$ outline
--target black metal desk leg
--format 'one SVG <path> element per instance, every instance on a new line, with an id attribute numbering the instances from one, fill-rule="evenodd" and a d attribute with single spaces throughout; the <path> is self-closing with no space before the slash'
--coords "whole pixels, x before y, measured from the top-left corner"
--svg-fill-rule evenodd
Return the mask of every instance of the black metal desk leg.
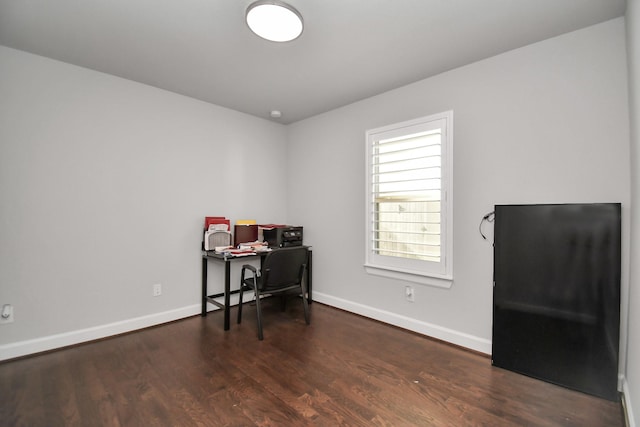
<path id="1" fill-rule="evenodd" d="M 207 277 L 208 261 L 206 257 L 202 257 L 202 301 L 201 316 L 207 316 Z"/>
<path id="2" fill-rule="evenodd" d="M 311 304 L 312 302 L 312 253 L 311 249 L 308 253 L 307 278 L 307 283 L 308 303 Z"/>
<path id="3" fill-rule="evenodd" d="M 230 330 L 230 266 L 231 262 L 225 261 L 225 274 L 224 307 L 224 330 Z"/>

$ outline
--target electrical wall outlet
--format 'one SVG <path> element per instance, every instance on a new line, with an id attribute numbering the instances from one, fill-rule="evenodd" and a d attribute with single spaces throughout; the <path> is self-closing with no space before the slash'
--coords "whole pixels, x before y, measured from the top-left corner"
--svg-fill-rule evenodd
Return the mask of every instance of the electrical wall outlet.
<path id="1" fill-rule="evenodd" d="M 14 310 L 12 305 L 10 304 L 5 304 L 0 307 L 0 324 L 11 323 L 15 322 L 14 321 Z"/>
<path id="2" fill-rule="evenodd" d="M 415 297 L 414 288 L 411 286 L 406 286 L 405 289 L 405 296 L 406 300 L 410 302 L 414 302 L 415 301 Z"/>
<path id="3" fill-rule="evenodd" d="M 153 285 L 153 296 L 156 297 L 161 295 L 162 293 L 162 285 L 158 283 Z"/>

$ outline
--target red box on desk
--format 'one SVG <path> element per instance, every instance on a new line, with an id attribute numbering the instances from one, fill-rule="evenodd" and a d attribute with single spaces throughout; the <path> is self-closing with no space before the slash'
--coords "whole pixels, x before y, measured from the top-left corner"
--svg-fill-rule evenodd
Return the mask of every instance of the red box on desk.
<path id="1" fill-rule="evenodd" d="M 230 220 L 225 218 L 226 217 L 220 217 L 214 216 L 216 217 L 205 217 L 205 221 L 204 228 L 206 230 L 208 230 L 210 225 L 215 224 L 226 224 L 227 226 L 227 231 L 230 231 Z"/>

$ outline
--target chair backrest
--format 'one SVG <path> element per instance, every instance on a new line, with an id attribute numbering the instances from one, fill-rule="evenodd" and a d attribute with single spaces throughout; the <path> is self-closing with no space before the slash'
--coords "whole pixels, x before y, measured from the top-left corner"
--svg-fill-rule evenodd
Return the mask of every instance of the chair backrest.
<path id="1" fill-rule="evenodd" d="M 276 249 L 269 253 L 264 259 L 261 270 L 262 280 L 262 289 L 275 289 L 287 287 L 301 283 L 306 266 L 308 255 L 308 247 L 295 247 Z"/>

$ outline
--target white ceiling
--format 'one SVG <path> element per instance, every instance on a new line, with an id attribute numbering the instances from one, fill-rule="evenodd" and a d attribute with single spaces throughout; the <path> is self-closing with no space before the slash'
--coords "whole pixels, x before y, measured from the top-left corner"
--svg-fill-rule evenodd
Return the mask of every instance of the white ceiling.
<path id="1" fill-rule="evenodd" d="M 283 115 L 277 122 L 291 123 L 484 58 L 600 22 L 624 15 L 626 0 L 288 0 L 304 16 L 305 28 L 301 37 L 290 43 L 271 43 L 254 36 L 244 22 L 245 9 L 254 0 L 0 0 L 0 44 L 150 85 L 268 119 L 270 110 L 281 110 Z"/>

